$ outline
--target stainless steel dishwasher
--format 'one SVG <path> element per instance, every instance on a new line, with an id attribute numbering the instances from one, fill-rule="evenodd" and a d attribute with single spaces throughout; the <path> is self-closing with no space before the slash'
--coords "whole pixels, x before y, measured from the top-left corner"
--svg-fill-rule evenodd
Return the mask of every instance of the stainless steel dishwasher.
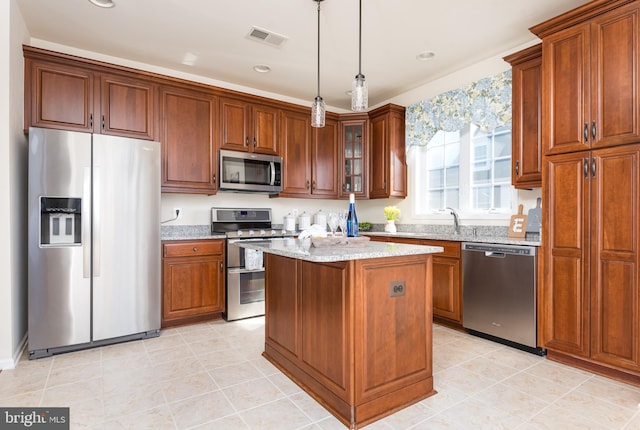
<path id="1" fill-rule="evenodd" d="M 543 356 L 545 350 L 537 346 L 537 323 L 536 300 L 537 278 L 537 246 L 525 246 L 482 243 L 464 242 L 462 248 L 463 325 L 471 333 Z"/>

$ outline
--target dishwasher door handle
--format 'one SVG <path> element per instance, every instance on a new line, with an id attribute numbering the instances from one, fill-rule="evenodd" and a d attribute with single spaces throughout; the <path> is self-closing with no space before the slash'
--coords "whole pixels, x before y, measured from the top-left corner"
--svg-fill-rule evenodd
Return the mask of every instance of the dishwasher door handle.
<path id="1" fill-rule="evenodd" d="M 506 254 L 503 252 L 499 252 L 485 251 L 485 255 L 486 257 L 499 258 L 505 258 Z"/>

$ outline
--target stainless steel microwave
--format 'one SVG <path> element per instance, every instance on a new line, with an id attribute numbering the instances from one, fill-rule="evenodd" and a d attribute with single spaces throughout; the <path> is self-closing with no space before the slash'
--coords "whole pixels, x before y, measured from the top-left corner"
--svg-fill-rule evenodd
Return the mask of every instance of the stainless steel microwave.
<path id="1" fill-rule="evenodd" d="M 248 153 L 237 151 L 219 150 L 219 169 L 220 181 L 218 189 L 221 191 L 254 192 L 274 194 L 282 191 L 282 157 L 271 155 Z"/>

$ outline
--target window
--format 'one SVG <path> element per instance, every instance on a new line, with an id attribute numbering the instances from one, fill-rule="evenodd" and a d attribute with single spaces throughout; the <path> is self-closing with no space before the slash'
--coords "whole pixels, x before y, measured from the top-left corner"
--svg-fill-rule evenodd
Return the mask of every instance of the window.
<path id="1" fill-rule="evenodd" d="M 426 146 L 414 147 L 413 162 L 413 177 L 415 182 L 414 207 L 417 215 L 428 215 L 439 212 L 447 207 L 453 207 L 466 214 L 499 213 L 510 213 L 514 189 L 511 185 L 511 131 L 509 127 L 500 127 L 493 131 L 484 131 L 473 124 L 468 124 L 462 130 L 453 132 L 438 131 Z"/>

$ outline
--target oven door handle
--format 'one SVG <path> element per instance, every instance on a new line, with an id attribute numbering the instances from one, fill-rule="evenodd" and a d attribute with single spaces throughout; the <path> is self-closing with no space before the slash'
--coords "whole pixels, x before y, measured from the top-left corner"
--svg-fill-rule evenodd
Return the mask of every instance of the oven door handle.
<path id="1" fill-rule="evenodd" d="M 251 273 L 255 273 L 264 272 L 264 267 L 257 269 L 233 268 L 228 268 L 227 271 L 228 274 L 236 274 Z"/>

